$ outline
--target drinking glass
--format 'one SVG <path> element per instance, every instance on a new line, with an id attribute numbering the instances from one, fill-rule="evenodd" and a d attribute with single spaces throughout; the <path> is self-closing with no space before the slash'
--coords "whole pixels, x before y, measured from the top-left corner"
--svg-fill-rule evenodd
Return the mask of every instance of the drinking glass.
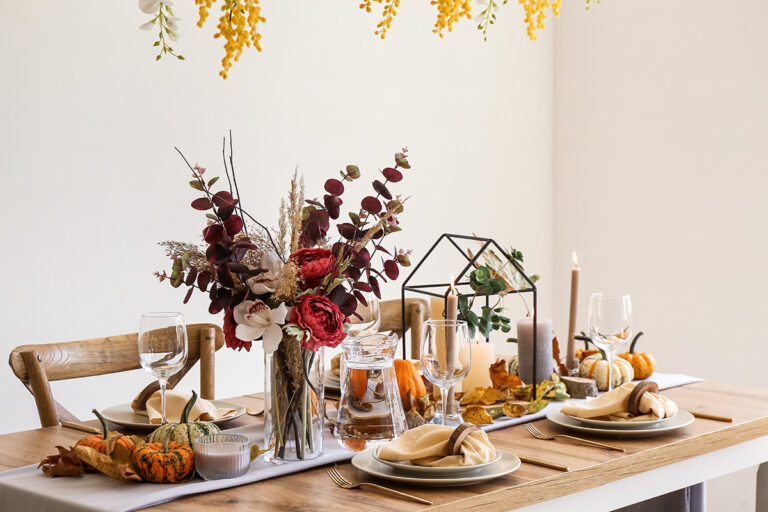
<path id="1" fill-rule="evenodd" d="M 184 318 L 181 313 L 171 312 L 153 312 L 142 314 L 138 339 L 138 347 L 141 365 L 144 369 L 158 380 L 161 392 L 161 424 L 166 424 L 166 385 L 169 377 L 178 372 L 186 362 L 188 341 Z"/>
<path id="2" fill-rule="evenodd" d="M 366 336 L 374 334 L 378 332 L 380 323 L 380 319 L 379 300 L 371 293 L 364 294 L 365 303 L 358 301 L 358 305 L 355 312 L 361 318 L 351 317 L 351 321 L 348 334 L 353 337 Z"/>
<path id="3" fill-rule="evenodd" d="M 616 354 L 626 350 L 631 340 L 631 300 L 629 294 L 611 294 L 595 293 L 590 297 L 588 322 L 590 337 L 594 344 L 605 352 L 608 363 L 608 391 L 613 390 L 613 363 Z"/>
<path id="4" fill-rule="evenodd" d="M 422 369 L 426 378 L 440 388 L 442 403 L 441 423 L 445 426 L 447 417 L 448 393 L 450 388 L 465 378 L 469 371 L 471 360 L 470 338 L 467 323 L 462 320 L 429 320 L 424 323 L 423 335 L 421 345 L 421 359 Z"/>

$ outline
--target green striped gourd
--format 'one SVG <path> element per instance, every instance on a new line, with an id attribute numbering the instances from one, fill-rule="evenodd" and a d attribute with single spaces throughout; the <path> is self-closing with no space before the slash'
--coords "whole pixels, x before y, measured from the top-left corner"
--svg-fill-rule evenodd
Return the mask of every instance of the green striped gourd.
<path id="1" fill-rule="evenodd" d="M 221 433 L 220 428 L 212 422 L 202 421 L 189 422 L 189 414 L 193 406 L 197 399 L 197 393 L 193 391 L 192 396 L 185 406 L 181 417 L 181 421 L 177 423 L 169 423 L 158 428 L 148 436 L 148 442 L 166 444 L 172 442 L 176 442 L 186 444 L 193 446 L 194 440 L 201 436 L 217 434 Z"/>

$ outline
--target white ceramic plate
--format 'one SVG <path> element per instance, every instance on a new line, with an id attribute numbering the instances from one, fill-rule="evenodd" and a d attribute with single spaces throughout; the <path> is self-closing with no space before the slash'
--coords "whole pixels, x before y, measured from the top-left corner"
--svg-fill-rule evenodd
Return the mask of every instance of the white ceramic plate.
<path id="1" fill-rule="evenodd" d="M 356 455 L 351 461 L 354 467 L 372 476 L 417 486 L 449 486 L 468 485 L 501 477 L 514 471 L 520 467 L 521 463 L 520 459 L 515 455 L 506 451 L 496 450 L 502 454 L 500 460 L 462 476 L 433 476 L 410 474 L 405 474 L 396 469 L 378 462 L 374 457 L 373 450 L 367 450 Z"/>
<path id="2" fill-rule="evenodd" d="M 547 418 L 554 423 L 571 430 L 593 435 L 615 437 L 643 437 L 657 435 L 670 432 L 684 427 L 689 425 L 694 421 L 694 417 L 688 411 L 680 410 L 676 415 L 670 418 L 668 422 L 660 422 L 651 426 L 636 428 L 609 428 L 586 425 L 572 417 L 564 414 L 559 411 L 551 411 L 547 414 Z M 605 422 L 611 424 L 610 427 L 615 427 L 612 422 Z"/>
<path id="3" fill-rule="evenodd" d="M 422 466 L 414 465 L 409 462 L 399 462 L 383 460 L 378 457 L 378 449 L 373 449 L 373 458 L 378 462 L 391 467 L 401 474 L 423 475 L 428 477 L 437 476 L 453 476 L 464 475 L 488 466 L 497 462 L 502 458 L 501 452 L 497 449 L 496 454 L 492 461 L 470 466 L 438 467 Z"/>
<path id="4" fill-rule="evenodd" d="M 131 403 L 127 403 L 110 407 L 100 412 L 102 416 L 109 422 L 135 430 L 142 431 L 150 431 L 155 429 L 160 425 L 154 424 L 150 424 L 148 416 L 137 414 L 131 407 Z M 220 425 L 237 418 L 241 416 L 246 412 L 246 408 L 239 404 L 218 400 L 209 401 L 218 408 L 235 409 L 235 413 L 223 419 L 214 421 L 215 424 Z"/>
<path id="5" fill-rule="evenodd" d="M 590 426 L 599 428 L 616 429 L 633 429 L 667 425 L 675 419 L 677 415 L 668 418 L 644 421 L 616 421 L 580 418 L 574 416 L 566 415 L 567 416 L 586 426 Z"/>

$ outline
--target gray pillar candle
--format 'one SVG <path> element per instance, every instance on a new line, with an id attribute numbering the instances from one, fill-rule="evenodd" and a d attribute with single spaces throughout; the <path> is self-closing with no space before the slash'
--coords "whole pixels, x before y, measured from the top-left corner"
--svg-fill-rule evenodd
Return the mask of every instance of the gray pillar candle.
<path id="1" fill-rule="evenodd" d="M 530 316 L 517 321 L 517 338 L 519 370 L 519 376 L 525 384 L 534 383 L 533 374 L 533 320 Z M 536 356 L 537 360 L 535 385 L 549 378 L 553 370 L 552 337 L 551 320 L 538 318 L 536 331 L 537 339 Z"/>

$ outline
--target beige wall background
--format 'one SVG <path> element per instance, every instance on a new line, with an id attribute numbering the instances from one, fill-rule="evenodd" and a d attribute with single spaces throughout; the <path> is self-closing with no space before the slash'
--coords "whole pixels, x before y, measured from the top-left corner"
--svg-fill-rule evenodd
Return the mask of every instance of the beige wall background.
<path id="1" fill-rule="evenodd" d="M 768 209 L 764 197 L 768 182 L 768 61 L 765 57 L 768 41 L 764 21 L 768 15 L 768 3 L 758 0 L 723 3 L 712 1 L 605 1 L 586 12 L 581 2 L 566 2 L 555 35 L 555 132 L 553 265 L 555 269 L 555 318 L 567 318 L 568 265 L 572 248 L 578 251 L 582 268 L 581 325 L 585 325 L 589 293 L 604 290 L 631 292 L 635 327 L 647 333 L 640 348 L 655 353 L 661 371 L 686 373 L 751 386 L 765 386 L 762 358 L 766 337 L 759 325 L 768 312 L 766 251 L 768 247 Z M 754 470 L 716 480 L 709 485 L 709 510 L 754 510 Z"/>
<path id="2" fill-rule="evenodd" d="M 322 183 L 349 162 L 358 164 L 368 179 L 358 181 L 347 196 L 362 198 L 377 171 L 390 164 L 394 153 L 407 144 L 413 169 L 393 192 L 411 195 L 402 221 L 405 231 L 392 242 L 415 249 L 414 262 L 442 231 L 485 233 L 524 249 L 532 267 L 549 275 L 552 250 L 552 31 L 545 32 L 535 45 L 527 40 L 517 4 L 499 21 L 487 45 L 470 22 L 442 40 L 432 33 L 434 10 L 427 2 L 404 2 L 385 42 L 372 34 L 379 19 L 360 10 L 357 2 L 264 2 L 263 54 L 246 51 L 225 82 L 218 77 L 222 43 L 212 40 L 213 26 L 198 30 L 193 2 L 176 2 L 185 37 L 173 46 L 188 59 L 184 62 L 154 62 L 153 35 L 137 29 L 146 19 L 135 2 L 0 2 L 0 166 L 4 212 L 0 222 L 2 293 L 0 353 L 8 353 L 14 345 L 81 339 L 136 331 L 141 311 L 182 310 L 190 322 L 214 321 L 202 296 L 182 305 L 183 292 L 157 283 L 151 272 L 168 264 L 156 242 L 168 239 L 194 240 L 204 226 L 204 217 L 188 206 L 195 195 L 183 163 L 171 148 L 175 144 L 212 174 L 221 169 L 221 138 L 231 127 L 235 137 L 235 160 L 245 207 L 267 223 L 276 222 L 279 200 L 297 163 L 306 178 L 308 195 L 322 196 Z M 139 371 L 114 376 L 53 384 L 54 396 L 83 419 L 93 409 L 128 402 L 152 377 Z M 217 356 L 217 394 L 231 396 L 262 389 L 262 353 L 221 350 Z M 3 410 L 0 433 L 39 426 L 33 400 L 4 364 L 0 368 Z M 550 313 L 552 279 L 543 281 L 542 310 Z M 193 373 L 182 382 L 186 388 L 198 384 Z M 386 289 L 390 297 L 399 296 L 397 284 Z"/>

